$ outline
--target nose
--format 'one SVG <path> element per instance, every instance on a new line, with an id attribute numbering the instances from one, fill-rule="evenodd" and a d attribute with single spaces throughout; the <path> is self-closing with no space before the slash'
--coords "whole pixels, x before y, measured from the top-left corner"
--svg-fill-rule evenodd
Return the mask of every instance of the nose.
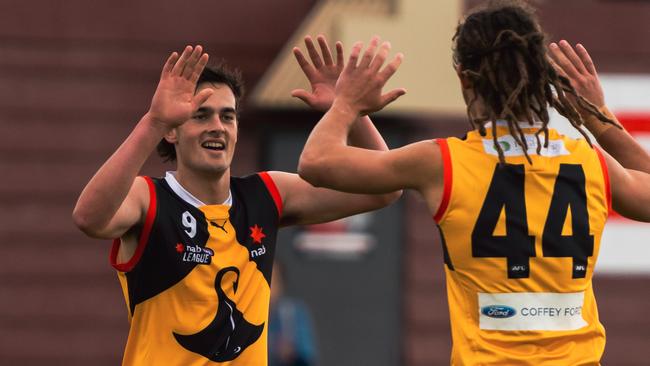
<path id="1" fill-rule="evenodd" d="M 225 131 L 225 128 L 220 115 L 215 113 L 212 117 L 209 124 L 209 130 L 212 131 L 218 131 L 220 132 Z"/>

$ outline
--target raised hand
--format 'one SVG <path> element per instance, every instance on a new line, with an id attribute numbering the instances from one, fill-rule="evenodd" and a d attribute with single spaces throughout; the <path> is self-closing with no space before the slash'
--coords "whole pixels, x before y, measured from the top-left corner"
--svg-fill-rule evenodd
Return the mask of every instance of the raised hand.
<path id="1" fill-rule="evenodd" d="M 552 42 L 549 46 L 550 54 L 556 69 L 560 74 L 568 78 L 577 93 L 599 108 L 605 106 L 604 95 L 594 64 L 589 54 L 582 44 L 577 44 L 575 49 L 565 40 L 561 40 L 558 44 Z"/>
<path id="2" fill-rule="evenodd" d="M 382 69 L 391 47 L 390 42 L 384 42 L 379 47 L 379 37 L 373 37 L 368 47 L 359 61 L 362 45 L 359 41 L 353 47 L 348 62 L 337 81 L 335 89 L 336 99 L 334 104 L 341 108 L 348 109 L 360 115 L 368 114 L 380 110 L 390 103 L 406 93 L 405 89 L 401 88 L 392 90 L 382 95 L 382 88 L 399 67 L 403 58 L 402 54 L 398 53 L 393 60 Z"/>
<path id="3" fill-rule="evenodd" d="M 209 98 L 213 92 L 212 88 L 207 88 L 195 95 L 197 83 L 200 75 L 208 61 L 209 55 L 203 52 L 202 46 L 198 45 L 196 47 L 186 46 L 180 57 L 176 51 L 171 54 L 163 68 L 160 80 L 155 93 L 148 113 L 152 120 L 169 129 L 179 126 L 189 119 L 194 111 Z"/>
<path id="4" fill-rule="evenodd" d="M 324 112 L 331 107 L 335 94 L 334 90 L 336 82 L 344 66 L 343 46 L 341 42 L 336 42 L 336 62 L 335 64 L 330 49 L 324 36 L 320 35 L 316 38 L 322 54 L 322 58 L 317 50 L 311 37 L 307 35 L 304 40 L 306 48 L 312 63 L 309 62 L 298 47 L 294 47 L 293 54 L 308 80 L 313 91 L 309 92 L 303 89 L 297 89 L 292 91 L 291 95 L 300 99 L 315 110 Z"/>

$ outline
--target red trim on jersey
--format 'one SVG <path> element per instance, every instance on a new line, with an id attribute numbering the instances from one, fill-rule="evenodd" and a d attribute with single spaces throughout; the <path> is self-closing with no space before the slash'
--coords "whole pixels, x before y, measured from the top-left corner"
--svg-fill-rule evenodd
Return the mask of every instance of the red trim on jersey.
<path id="1" fill-rule="evenodd" d="M 449 203 L 451 193 L 452 183 L 452 167 L 450 154 L 448 144 L 446 139 L 436 139 L 437 144 L 438 143 L 442 157 L 443 163 L 443 194 L 442 199 L 437 211 L 433 218 L 438 223 L 446 211 Z"/>
<path id="2" fill-rule="evenodd" d="M 282 199 L 278 189 L 273 180 L 271 176 L 266 172 L 260 172 L 258 174 L 265 184 L 275 203 L 278 213 L 278 218 L 281 218 L 283 208 Z"/>
<path id="3" fill-rule="evenodd" d="M 608 210 L 610 212 L 612 211 L 610 181 L 609 177 L 608 168 L 604 156 L 598 147 L 596 149 L 597 155 L 598 155 L 602 170 L 604 179 L 605 188 Z"/>
<path id="4" fill-rule="evenodd" d="M 147 244 L 152 227 L 155 219 L 157 202 L 156 201 L 156 192 L 154 184 L 150 177 L 144 176 L 144 178 L 147 183 L 149 190 L 149 206 L 142 231 L 139 238 L 138 245 L 132 258 L 127 263 L 117 263 L 117 255 L 120 247 L 121 239 L 119 238 L 114 239 L 110 255 L 110 262 L 113 267 L 119 271 L 124 272 L 128 272 L 132 270 L 139 261 Z"/>

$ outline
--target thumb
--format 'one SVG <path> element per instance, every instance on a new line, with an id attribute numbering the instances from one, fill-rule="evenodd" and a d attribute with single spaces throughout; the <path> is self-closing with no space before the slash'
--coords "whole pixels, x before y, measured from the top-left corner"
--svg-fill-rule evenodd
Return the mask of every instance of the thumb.
<path id="1" fill-rule="evenodd" d="M 200 91 L 197 95 L 195 95 L 192 101 L 192 103 L 194 107 L 194 109 L 196 109 L 209 99 L 210 96 L 214 93 L 214 89 L 210 88 L 204 88 L 204 89 Z"/>
<path id="2" fill-rule="evenodd" d="M 291 96 L 300 99 L 307 104 L 310 105 L 312 104 L 312 94 L 303 89 L 296 89 L 291 92 Z"/>
<path id="3" fill-rule="evenodd" d="M 406 94 L 406 89 L 402 88 L 398 88 L 400 89 L 395 89 L 381 96 L 381 107 L 382 109 L 386 106 L 394 101 L 403 95 Z"/>

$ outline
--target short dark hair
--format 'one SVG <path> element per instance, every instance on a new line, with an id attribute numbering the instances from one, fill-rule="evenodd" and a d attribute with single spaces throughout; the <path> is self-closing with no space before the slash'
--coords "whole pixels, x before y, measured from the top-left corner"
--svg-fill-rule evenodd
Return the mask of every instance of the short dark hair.
<path id="1" fill-rule="evenodd" d="M 228 66 L 223 60 L 219 62 L 205 67 L 200 76 L 197 82 L 197 89 L 202 83 L 224 84 L 230 88 L 235 98 L 235 109 L 238 114 L 240 110 L 240 102 L 244 95 L 244 87 L 242 75 L 240 70 Z M 157 152 L 164 162 L 176 160 L 176 153 L 174 145 L 168 142 L 163 138 L 157 146 Z"/>

